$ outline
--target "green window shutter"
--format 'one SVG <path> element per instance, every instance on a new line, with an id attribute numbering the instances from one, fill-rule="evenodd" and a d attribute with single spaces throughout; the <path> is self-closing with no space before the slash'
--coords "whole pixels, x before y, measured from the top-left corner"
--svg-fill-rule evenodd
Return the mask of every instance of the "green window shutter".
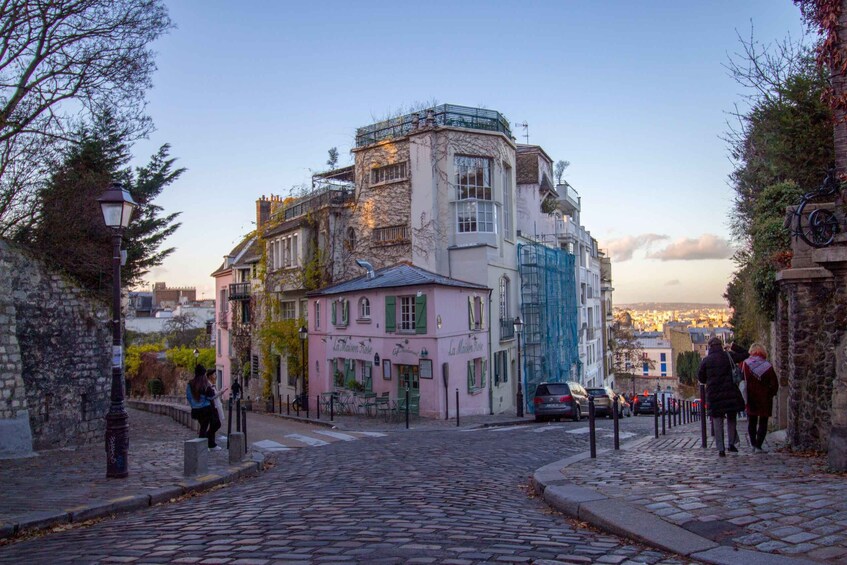
<path id="1" fill-rule="evenodd" d="M 502 351 L 502 382 L 507 384 L 508 380 L 509 364 L 508 353 L 507 351 Z"/>
<path id="2" fill-rule="evenodd" d="M 495 386 L 500 384 L 501 372 L 501 356 L 503 352 L 495 352 L 494 363 L 494 384 Z"/>
<path id="3" fill-rule="evenodd" d="M 469 295 L 468 300 L 468 307 L 469 325 L 469 329 L 471 330 L 475 329 L 475 321 L 474 310 L 473 297 Z"/>
<path id="4" fill-rule="evenodd" d="M 332 300 L 331 305 L 331 323 L 336 326 L 336 312 L 337 302 Z"/>
<path id="5" fill-rule="evenodd" d="M 487 368 L 487 359 L 483 359 L 482 361 L 481 368 L 481 388 L 485 388 L 486 384 Z"/>
<path id="6" fill-rule="evenodd" d="M 349 321 L 349 300 L 346 299 L 342 301 L 342 324 L 347 325 Z"/>
<path id="7" fill-rule="evenodd" d="M 416 296 L 415 313 L 415 330 L 417 334 L 425 334 L 427 330 L 426 305 L 427 299 L 426 295 Z"/>
<path id="8" fill-rule="evenodd" d="M 474 388 L 474 372 L 473 361 L 469 361 L 467 368 L 468 390 L 470 393 Z"/>
<path id="9" fill-rule="evenodd" d="M 485 329 L 485 300 L 484 298 L 480 298 L 480 329 L 483 330 Z"/>
<path id="10" fill-rule="evenodd" d="M 385 296 L 385 328 L 386 332 L 396 332 L 396 296 Z"/>

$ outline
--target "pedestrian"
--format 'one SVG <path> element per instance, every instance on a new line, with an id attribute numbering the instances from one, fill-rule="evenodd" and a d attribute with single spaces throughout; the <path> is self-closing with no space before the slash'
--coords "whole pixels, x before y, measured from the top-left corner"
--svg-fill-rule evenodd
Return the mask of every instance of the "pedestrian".
<path id="1" fill-rule="evenodd" d="M 727 432 L 727 440 L 730 452 L 739 452 L 736 446 L 738 440 L 736 414 L 744 409 L 744 401 L 739 390 L 732 377 L 732 363 L 739 363 L 747 358 L 749 354 L 742 348 L 733 343 L 730 350 L 726 351 L 720 338 L 714 337 L 708 341 L 708 355 L 701 361 L 698 371 L 698 381 L 706 385 L 706 398 L 709 414 L 712 418 L 715 432 L 715 444 L 720 457 L 726 457 L 726 449 L 724 441 L 724 420 L 726 420 Z"/>
<path id="2" fill-rule="evenodd" d="M 232 397 L 237 401 L 240 397 L 241 387 L 237 379 L 234 379 L 232 384 L 231 391 Z"/>
<path id="3" fill-rule="evenodd" d="M 750 356 L 742 364 L 742 369 L 746 385 L 747 399 L 746 406 L 748 417 L 748 432 L 752 448 L 754 453 L 764 453 L 763 445 L 767 430 L 768 420 L 772 413 L 772 402 L 777 393 L 779 386 L 777 377 L 772 365 L 767 360 L 767 353 L 765 347 L 758 343 L 753 343 L 749 349 Z"/>
<path id="4" fill-rule="evenodd" d="M 215 388 L 216 382 L 216 371 L 214 368 L 210 368 L 205 371 L 209 385 L 210 389 L 214 395 L 213 404 L 218 415 L 220 423 L 225 420 L 221 397 L 226 388 L 223 389 L 218 393 Z"/>
<path id="5" fill-rule="evenodd" d="M 194 377 L 186 386 L 186 397 L 191 408 L 192 418 L 198 420 L 200 426 L 199 433 L 199 438 L 207 438 L 209 449 L 213 451 L 222 450 L 215 443 L 215 434 L 221 426 L 221 422 L 213 404 L 214 399 L 216 395 L 214 387 L 210 387 L 206 374 L 206 368 L 198 363 L 195 368 Z"/>

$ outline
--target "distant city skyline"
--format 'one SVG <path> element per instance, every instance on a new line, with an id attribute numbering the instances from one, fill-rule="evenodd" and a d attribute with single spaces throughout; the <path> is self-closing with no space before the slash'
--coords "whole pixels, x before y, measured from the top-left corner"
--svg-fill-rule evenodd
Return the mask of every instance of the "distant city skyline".
<path id="1" fill-rule="evenodd" d="M 727 221 L 734 196 L 727 182 L 731 167 L 722 137 L 732 105 L 742 102 L 741 91 L 723 66 L 739 48 L 738 36 L 749 37 L 752 25 L 756 39 L 766 44 L 803 33 L 800 13 L 790 0 L 717 1 L 708 3 L 630 2 L 576 3 L 542 2 L 525 5 L 490 2 L 435 3 L 430 9 L 385 2 L 288 4 L 259 0 L 247 10 L 238 3 L 185 0 L 166 2 L 177 28 L 154 45 L 158 67 L 147 106 L 158 130 L 133 146 L 134 163 L 140 165 L 165 142 L 187 173 L 156 201 L 168 212 L 182 211 L 182 228 L 167 242 L 178 250 L 145 281 L 197 287 L 199 297 L 213 297 L 211 273 L 221 264 L 223 256 L 254 228 L 255 200 L 265 194 L 288 195 L 292 187 L 307 184 L 313 172 L 326 169 L 327 149 L 338 147 L 341 165 L 349 164 L 355 129 L 425 100 L 498 109 L 510 119 L 517 143 L 540 144 L 553 159 L 571 161 L 563 176 L 582 197 L 582 223 L 611 256 L 615 303 L 666 301 L 720 303 L 733 268 Z"/>

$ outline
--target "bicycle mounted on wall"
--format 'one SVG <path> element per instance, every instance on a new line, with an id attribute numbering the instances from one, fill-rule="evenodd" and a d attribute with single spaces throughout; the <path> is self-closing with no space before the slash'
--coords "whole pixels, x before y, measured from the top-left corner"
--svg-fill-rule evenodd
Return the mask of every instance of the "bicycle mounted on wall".
<path id="1" fill-rule="evenodd" d="M 818 203 L 828 203 L 841 199 L 841 185 L 835 168 L 830 168 L 821 186 L 817 189 L 806 193 L 802 196 L 799 204 L 794 211 L 791 220 L 792 231 L 791 236 L 799 238 L 812 247 L 821 248 L 829 246 L 841 231 L 840 223 L 836 215 L 832 210 L 824 208 L 816 208 L 809 213 L 804 212 L 807 205 Z"/>

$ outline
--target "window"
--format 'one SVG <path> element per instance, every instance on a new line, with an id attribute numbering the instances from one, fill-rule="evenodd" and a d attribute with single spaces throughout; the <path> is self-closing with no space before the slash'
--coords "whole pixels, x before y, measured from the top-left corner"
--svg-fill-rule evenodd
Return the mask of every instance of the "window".
<path id="1" fill-rule="evenodd" d="M 296 318 L 295 307 L 295 301 L 286 301 L 280 303 L 280 320 L 292 320 Z"/>
<path id="2" fill-rule="evenodd" d="M 241 301 L 241 324 L 249 324 L 251 320 L 251 316 L 250 303 L 249 301 Z"/>
<path id="3" fill-rule="evenodd" d="M 314 305 L 314 314 L 315 320 L 314 325 L 315 329 L 319 329 L 320 327 L 320 302 L 315 300 Z"/>
<path id="4" fill-rule="evenodd" d="M 410 296 L 400 297 L 400 331 L 411 331 L 415 329 L 415 308 L 414 297 Z"/>
<path id="5" fill-rule="evenodd" d="M 496 220 L 494 203 L 492 199 L 491 176 L 491 160 L 487 158 L 460 156 L 456 156 L 454 161 L 456 172 L 455 181 L 457 192 L 457 231 L 461 233 L 479 232 L 484 233 L 494 233 Z"/>
<path id="6" fill-rule="evenodd" d="M 356 246 L 356 233 L 354 228 L 349 227 L 346 234 L 345 245 L 346 250 L 351 252 L 355 250 Z"/>
<path id="7" fill-rule="evenodd" d="M 332 302 L 331 316 L 332 318 L 332 324 L 336 326 L 347 326 L 349 322 L 349 300 L 345 299 L 339 299 Z"/>
<path id="8" fill-rule="evenodd" d="M 468 296 L 469 329 L 474 330 L 484 330 L 484 301 L 483 297 L 477 296 Z"/>
<path id="9" fill-rule="evenodd" d="M 642 366 L 643 376 L 647 376 L 649 373 L 649 366 L 647 362 L 644 362 Z"/>
<path id="10" fill-rule="evenodd" d="M 468 388 L 468 392 L 475 392 L 484 388 L 486 383 L 486 377 L 487 361 L 483 358 L 477 358 L 468 361 L 467 368 Z"/>
<path id="11" fill-rule="evenodd" d="M 373 185 L 398 181 L 403 180 L 407 178 L 407 162 L 403 162 L 372 169 L 372 183 Z"/>
<path id="12" fill-rule="evenodd" d="M 499 301 L 500 299 L 499 308 L 499 320 L 510 320 L 509 300 L 508 299 L 510 287 L 510 279 L 505 275 L 500 278 L 499 285 Z"/>
<path id="13" fill-rule="evenodd" d="M 405 225 L 398 225 L 373 229 L 373 240 L 375 244 L 389 244 L 400 243 L 409 241 L 409 228 Z"/>
<path id="14" fill-rule="evenodd" d="M 292 239 L 292 263 L 295 267 L 299 265 L 299 258 L 298 235 L 294 234 L 291 239 Z"/>
<path id="15" fill-rule="evenodd" d="M 397 296 L 385 296 L 385 330 L 389 333 L 398 332 L 413 332 L 417 334 L 427 334 L 427 298 L 425 294 L 420 293 L 415 296 L 399 297 L 399 305 Z"/>
<path id="16" fill-rule="evenodd" d="M 364 386 L 366 392 L 373 392 L 372 379 L 372 371 L 373 367 L 371 361 L 366 361 L 361 364 L 361 382 Z"/>
<path id="17" fill-rule="evenodd" d="M 494 384 L 497 385 L 508 382 L 508 350 L 503 350 L 494 353 Z"/>
<path id="18" fill-rule="evenodd" d="M 370 303 L 368 298 L 362 297 L 359 301 L 359 319 L 364 320 L 370 320 Z"/>

